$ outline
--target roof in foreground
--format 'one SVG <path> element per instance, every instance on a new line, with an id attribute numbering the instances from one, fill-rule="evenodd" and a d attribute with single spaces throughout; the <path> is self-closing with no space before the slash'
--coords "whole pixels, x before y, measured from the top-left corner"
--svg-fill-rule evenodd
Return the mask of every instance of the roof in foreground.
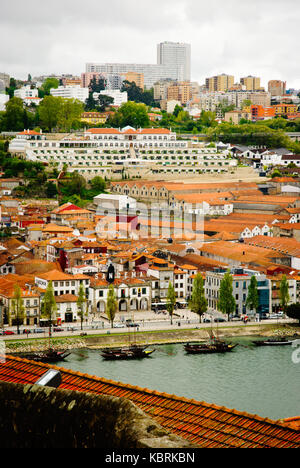
<path id="1" fill-rule="evenodd" d="M 76 372 L 41 363 L 30 361 L 16 357 L 6 356 L 0 363 L 0 380 L 20 384 L 33 384 L 51 367 L 60 370 L 62 377 L 61 389 L 109 395 L 129 399 L 142 410 L 153 418 L 162 426 L 171 432 L 204 448 L 300 448 L 300 432 L 297 417 L 290 422 L 275 421 L 235 410 L 168 394 Z"/>

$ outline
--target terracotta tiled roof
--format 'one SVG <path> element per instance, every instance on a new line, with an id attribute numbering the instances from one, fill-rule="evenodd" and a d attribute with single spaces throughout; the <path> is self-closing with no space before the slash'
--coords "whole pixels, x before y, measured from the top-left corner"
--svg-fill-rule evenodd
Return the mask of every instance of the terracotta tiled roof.
<path id="1" fill-rule="evenodd" d="M 24 384 L 34 384 L 46 371 L 50 366 L 60 370 L 62 377 L 61 389 L 109 395 L 125 398 L 130 400 L 146 413 L 156 420 L 160 425 L 181 437 L 204 448 L 300 448 L 300 431 L 295 429 L 295 424 L 285 423 L 281 421 L 275 421 L 235 410 L 168 394 L 80 373 L 7 355 L 5 360 L 0 361 L 0 380 L 13 383 Z"/>

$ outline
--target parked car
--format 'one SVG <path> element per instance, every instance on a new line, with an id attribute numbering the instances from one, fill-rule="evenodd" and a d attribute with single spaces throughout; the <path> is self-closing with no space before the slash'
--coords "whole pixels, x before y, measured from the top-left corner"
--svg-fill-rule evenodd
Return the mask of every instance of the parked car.
<path id="1" fill-rule="evenodd" d="M 126 326 L 129 327 L 139 327 L 139 324 L 134 322 L 131 320 L 126 320 Z"/>
<path id="2" fill-rule="evenodd" d="M 241 317 L 237 315 L 238 316 L 233 316 L 229 319 L 232 321 L 240 321 L 243 319 Z"/>
<path id="3" fill-rule="evenodd" d="M 203 319 L 203 323 L 211 323 L 211 319 L 206 317 Z"/>
<path id="4" fill-rule="evenodd" d="M 55 327 L 52 329 L 56 332 L 62 332 L 64 329 L 61 327 Z"/>
<path id="5" fill-rule="evenodd" d="M 41 328 L 35 328 L 33 331 L 33 333 L 44 333 L 45 329 Z"/>
<path id="6" fill-rule="evenodd" d="M 226 322 L 226 319 L 222 317 L 215 317 L 214 320 L 214 322 Z"/>
<path id="7" fill-rule="evenodd" d="M 67 329 L 67 331 L 74 331 L 78 330 L 78 328 L 73 326 L 68 326 Z"/>
<path id="8" fill-rule="evenodd" d="M 272 313 L 274 314 L 270 314 L 268 317 L 268 318 L 273 319 L 278 319 L 283 318 L 283 313 Z"/>
<path id="9" fill-rule="evenodd" d="M 23 334 L 27 334 L 31 333 L 31 330 L 29 329 L 23 329 Z"/>
<path id="10" fill-rule="evenodd" d="M 10 330 L 4 330 L 3 334 L 6 335 L 13 335 L 16 333 L 14 331 Z"/>
<path id="11" fill-rule="evenodd" d="M 116 323 L 112 326 L 115 328 L 125 328 L 125 324 L 123 323 Z"/>

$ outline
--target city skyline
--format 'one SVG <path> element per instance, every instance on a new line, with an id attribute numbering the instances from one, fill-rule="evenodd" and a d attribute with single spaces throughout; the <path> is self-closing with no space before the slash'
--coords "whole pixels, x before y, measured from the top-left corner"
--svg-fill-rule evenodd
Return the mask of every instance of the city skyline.
<path id="1" fill-rule="evenodd" d="M 2 7 L 0 26 L 3 36 L 9 39 L 0 45 L 0 70 L 18 79 L 26 79 L 28 74 L 35 75 L 68 73 L 78 75 L 85 71 L 85 64 L 89 62 L 156 63 L 156 47 L 160 42 L 171 41 L 191 44 L 191 79 L 201 84 L 205 83 L 205 78 L 223 73 L 234 75 L 236 83 L 241 77 L 251 75 L 261 77 L 262 86 L 267 87 L 267 81 L 276 79 L 286 81 L 288 88 L 300 89 L 300 66 L 294 53 L 295 45 L 299 40 L 299 29 L 300 9 L 297 0 L 289 0 L 285 3 L 267 0 L 252 2 L 250 7 L 235 0 L 230 0 L 225 10 L 219 0 L 214 0 L 208 4 L 200 4 L 194 0 L 174 1 L 166 0 L 162 5 L 156 0 L 148 8 L 135 0 L 112 0 L 108 6 L 92 1 L 89 9 L 84 9 L 80 3 L 67 0 L 62 4 L 54 0 L 50 8 L 46 8 L 35 0 L 29 0 L 26 4 L 17 1 L 13 11 L 6 3 Z"/>

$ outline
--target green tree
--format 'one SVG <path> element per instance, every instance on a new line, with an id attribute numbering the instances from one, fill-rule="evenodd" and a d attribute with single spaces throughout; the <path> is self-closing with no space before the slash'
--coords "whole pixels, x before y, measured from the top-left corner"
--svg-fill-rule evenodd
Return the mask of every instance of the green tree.
<path id="1" fill-rule="evenodd" d="M 235 311 L 236 305 L 235 299 L 233 295 L 232 276 L 228 270 L 224 275 L 222 279 L 220 284 L 219 295 L 219 299 L 217 303 L 218 308 L 223 314 L 227 314 L 229 320 L 230 315 Z"/>
<path id="2" fill-rule="evenodd" d="M 19 327 L 22 323 L 23 324 L 25 313 L 24 302 L 22 298 L 22 294 L 21 289 L 19 285 L 15 284 L 13 297 L 11 303 L 11 309 L 13 317 L 13 319 L 17 326 L 17 331 L 18 335 L 20 332 Z"/>
<path id="3" fill-rule="evenodd" d="M 113 117 L 112 120 L 113 125 L 122 127 L 127 126 L 131 126 L 135 128 L 139 128 L 139 127 L 143 128 L 147 127 L 150 123 L 147 111 L 147 107 L 143 104 L 137 103 L 130 101 L 122 104 L 118 110 Z"/>
<path id="4" fill-rule="evenodd" d="M 17 82 L 14 78 L 10 78 L 9 87 L 6 88 L 6 92 L 10 97 L 10 99 L 14 97 L 14 92 L 17 88 Z"/>
<path id="5" fill-rule="evenodd" d="M 59 80 L 53 77 L 48 77 L 43 83 L 41 88 L 42 94 L 41 98 L 42 97 L 46 95 L 50 95 L 50 91 L 52 88 L 57 89 L 59 85 Z"/>
<path id="6" fill-rule="evenodd" d="M 82 113 L 84 108 L 83 103 L 77 100 L 51 96 L 45 96 L 39 107 L 39 113 L 40 123 L 44 130 L 47 130 L 51 132 L 53 128 L 57 128 L 60 131 L 70 131 L 73 125 L 80 117 Z"/>
<path id="7" fill-rule="evenodd" d="M 55 299 L 53 285 L 52 286 L 52 281 L 49 281 L 42 301 L 41 308 L 41 316 L 49 321 L 49 337 L 51 337 L 52 333 L 52 322 L 56 319 L 56 315 L 57 307 Z"/>
<path id="8" fill-rule="evenodd" d="M 81 326 L 81 331 L 83 328 L 83 321 L 86 316 L 87 318 L 87 300 L 84 285 L 82 284 L 80 284 L 77 302 L 77 312 L 80 318 Z"/>
<path id="9" fill-rule="evenodd" d="M 92 189 L 93 190 L 99 193 L 105 192 L 104 191 L 106 187 L 106 183 L 105 180 L 101 177 L 99 176 L 95 176 L 94 178 L 90 180 L 90 185 Z"/>
<path id="10" fill-rule="evenodd" d="M 279 291 L 280 303 L 284 313 L 286 313 L 286 309 L 289 301 L 290 300 L 289 291 L 289 284 L 286 275 L 283 275 L 281 280 L 280 282 Z"/>
<path id="11" fill-rule="evenodd" d="M 137 86 L 135 82 L 129 82 L 128 80 L 124 80 L 121 90 L 123 92 L 127 92 L 128 100 L 128 101 L 141 102 L 143 91 L 140 87 Z"/>
<path id="12" fill-rule="evenodd" d="M 76 195 L 82 198 L 84 198 L 86 191 L 87 183 L 85 178 L 76 171 L 75 171 L 71 173 L 70 173 L 69 177 L 60 182 L 59 189 L 62 194 L 63 195 L 69 197 Z"/>
<path id="13" fill-rule="evenodd" d="M 28 127 L 27 111 L 23 107 L 23 103 L 22 99 L 16 97 L 12 97 L 6 104 L 6 110 L 3 115 L 3 122 L 2 126 L 4 130 L 9 131 L 21 131 Z"/>
<path id="14" fill-rule="evenodd" d="M 189 303 L 189 304 L 191 311 L 199 315 L 199 322 L 201 322 L 201 318 L 203 314 L 207 311 L 207 301 L 205 297 L 204 281 L 202 276 L 199 272 L 194 279 L 193 284 L 191 299 Z"/>
<path id="15" fill-rule="evenodd" d="M 56 198 L 57 194 L 58 194 L 56 184 L 51 181 L 48 181 L 46 185 L 46 197 L 49 198 Z"/>
<path id="16" fill-rule="evenodd" d="M 60 108 L 60 99 L 53 96 L 46 96 L 41 103 L 39 107 L 39 112 L 40 122 L 43 129 L 51 132 L 53 128 L 57 126 Z"/>
<path id="17" fill-rule="evenodd" d="M 100 93 L 100 91 L 105 90 L 105 79 L 101 78 L 93 77 L 89 85 L 90 92 L 93 93 L 95 92 Z"/>
<path id="18" fill-rule="evenodd" d="M 175 307 L 176 303 L 176 296 L 174 287 L 170 281 L 169 283 L 168 290 L 166 300 L 166 307 L 170 316 L 171 322 L 171 324 L 173 324 L 173 320 L 172 320 Z"/>
<path id="19" fill-rule="evenodd" d="M 106 310 L 107 316 L 109 320 L 111 323 L 111 327 L 113 327 L 113 323 L 117 311 L 118 303 L 112 283 L 109 287 L 107 299 Z"/>
<path id="20" fill-rule="evenodd" d="M 291 304 L 286 307 L 286 315 L 291 318 L 294 319 L 298 320 L 300 325 L 300 303 L 293 303 L 295 304 Z"/>
<path id="21" fill-rule="evenodd" d="M 79 119 L 84 109 L 83 103 L 78 100 L 74 99 L 60 98 L 56 98 L 59 99 L 59 105 L 58 118 L 57 125 L 59 130 L 62 131 L 69 132 L 72 127 L 74 122 Z"/>
<path id="22" fill-rule="evenodd" d="M 257 286 L 257 281 L 255 276 L 253 275 L 251 278 L 248 290 L 248 293 L 246 301 L 246 306 L 251 310 L 255 310 L 255 314 L 257 311 L 259 304 L 259 296 Z"/>

